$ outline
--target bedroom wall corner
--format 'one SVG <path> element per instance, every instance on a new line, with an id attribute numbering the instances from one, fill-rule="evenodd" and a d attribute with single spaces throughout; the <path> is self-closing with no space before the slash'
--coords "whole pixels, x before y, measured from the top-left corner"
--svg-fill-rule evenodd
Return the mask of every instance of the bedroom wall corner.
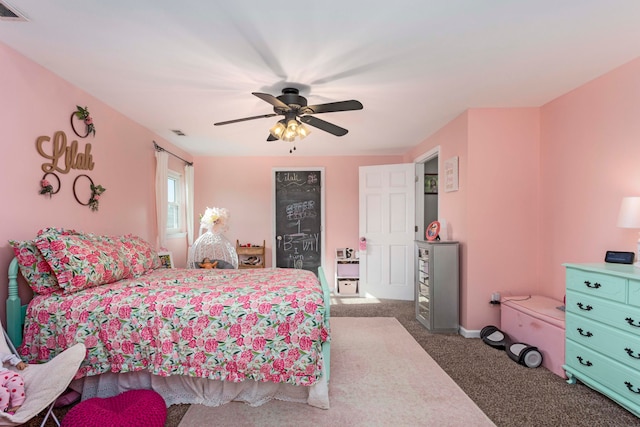
<path id="1" fill-rule="evenodd" d="M 309 157 L 295 155 L 290 156 L 256 157 L 197 157 L 195 172 L 195 215 L 196 233 L 199 226 L 199 215 L 208 207 L 219 207 L 228 208 L 230 215 L 230 226 L 225 235 L 234 245 L 237 239 L 242 243 L 257 243 L 266 240 L 266 267 L 272 266 L 272 255 L 274 238 L 273 231 L 272 178 L 273 168 L 286 168 L 323 167 L 325 171 L 325 261 L 324 268 L 328 281 L 333 284 L 335 249 L 341 247 L 357 248 L 359 228 L 358 183 L 360 166 L 401 163 L 402 156 L 361 156 Z M 216 183 L 213 185 L 202 185 L 202 183 Z"/>
<path id="2" fill-rule="evenodd" d="M 3 124 L 0 130 L 0 142 L 3 152 L 0 162 L 3 180 L 1 194 L 4 205 L 0 215 L 0 269 L 3 273 L 0 290 L 0 299 L 6 299 L 7 267 L 14 254 L 8 243 L 8 239 L 21 240 L 33 238 L 39 229 L 50 226 L 70 228 L 84 231 L 110 235 L 134 233 L 155 245 L 156 237 L 155 212 L 155 159 L 152 141 L 156 141 L 167 148 L 189 156 L 164 139 L 124 116 L 107 105 L 8 47 L 0 42 L 0 66 L 3 76 L 3 93 L 0 99 L 0 114 Z M 36 139 L 41 136 L 53 137 L 55 131 L 64 131 L 70 145 L 73 140 L 78 140 L 79 152 L 84 152 L 87 143 L 91 144 L 91 153 L 94 164 L 93 170 L 72 169 L 67 173 L 56 173 L 60 180 L 60 191 L 51 197 L 39 194 L 41 180 L 44 174 L 41 165 L 50 161 L 39 155 L 36 149 Z M 98 211 L 93 211 L 77 202 L 74 193 L 74 180 L 81 174 L 87 174 L 96 185 L 101 185 L 107 189 L 100 199 Z M 87 106 L 94 120 L 96 131 L 95 137 L 79 138 L 74 134 L 70 124 L 70 117 L 77 105 Z M 87 202 L 90 196 L 87 179 L 80 178 L 75 191 L 80 201 Z M 20 295 L 23 300 L 30 298 L 32 291 L 24 284 L 20 285 Z M 0 318 L 4 321 L 4 304 L 0 304 Z M 49 180 L 57 187 L 57 181 L 51 176 Z"/>
<path id="3" fill-rule="evenodd" d="M 636 59 L 615 69 L 544 105 L 541 109 L 541 232 L 539 238 L 542 293 L 560 300 L 564 297 L 565 279 L 563 263 L 603 262 L 606 250 L 635 251 L 639 230 L 617 228 L 617 216 L 622 198 L 626 196 L 640 196 L 640 170 L 638 164 L 640 150 L 640 59 Z"/>

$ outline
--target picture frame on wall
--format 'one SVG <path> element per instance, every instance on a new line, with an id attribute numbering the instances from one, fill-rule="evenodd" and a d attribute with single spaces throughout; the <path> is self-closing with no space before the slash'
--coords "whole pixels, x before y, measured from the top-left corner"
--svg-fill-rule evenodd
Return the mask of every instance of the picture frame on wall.
<path id="1" fill-rule="evenodd" d="M 438 194 L 438 174 L 425 174 L 425 188 L 424 193 L 427 194 Z"/>
<path id="2" fill-rule="evenodd" d="M 161 268 L 174 268 L 174 263 L 173 259 L 172 252 L 166 251 L 162 251 L 164 252 L 158 252 L 158 256 L 160 260 L 161 266 Z"/>
<path id="3" fill-rule="evenodd" d="M 456 156 L 449 159 L 444 162 L 444 191 L 447 192 L 457 191 L 459 187 L 458 186 L 458 157 Z"/>

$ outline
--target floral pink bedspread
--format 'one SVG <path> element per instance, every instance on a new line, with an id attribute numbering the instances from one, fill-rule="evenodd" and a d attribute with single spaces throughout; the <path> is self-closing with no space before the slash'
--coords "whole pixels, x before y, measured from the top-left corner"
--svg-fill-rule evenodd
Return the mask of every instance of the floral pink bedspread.
<path id="1" fill-rule="evenodd" d="M 87 348 L 87 356 L 75 378 L 109 372 L 125 372 L 146 370 L 159 376 L 184 375 L 236 382 L 248 379 L 304 385 L 314 385 L 321 376 L 323 365 L 321 346 L 328 338 L 329 332 L 324 323 L 325 308 L 320 283 L 314 274 L 304 270 L 287 269 L 207 270 L 159 269 L 140 277 L 87 289 L 71 294 L 35 295 L 28 307 L 23 343 L 18 352 L 31 363 L 45 362 L 75 343 L 82 342 Z"/>

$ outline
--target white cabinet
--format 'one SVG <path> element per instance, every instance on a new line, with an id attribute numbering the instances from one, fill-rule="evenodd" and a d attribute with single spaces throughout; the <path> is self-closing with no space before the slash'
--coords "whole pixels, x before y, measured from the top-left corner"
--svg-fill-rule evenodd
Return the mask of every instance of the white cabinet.
<path id="1" fill-rule="evenodd" d="M 416 241 L 416 290 L 415 295 L 417 320 L 432 332 L 438 332 L 457 333 L 459 328 L 459 242 L 447 241 Z"/>
<path id="2" fill-rule="evenodd" d="M 358 295 L 359 275 L 359 259 L 355 258 L 337 258 L 335 268 L 335 289 L 337 294 L 342 295 L 350 295 L 354 296 Z"/>

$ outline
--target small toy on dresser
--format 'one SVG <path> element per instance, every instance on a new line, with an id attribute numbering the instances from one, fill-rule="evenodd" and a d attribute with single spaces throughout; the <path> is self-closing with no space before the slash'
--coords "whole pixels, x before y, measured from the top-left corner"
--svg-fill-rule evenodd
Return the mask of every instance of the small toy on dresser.
<path id="1" fill-rule="evenodd" d="M 4 363 L 8 362 L 19 370 L 23 370 L 29 366 L 15 355 L 8 353 L 0 353 L 3 365 L 0 368 L 0 410 L 13 415 L 21 406 L 25 400 L 24 380 L 21 375 L 4 367 Z"/>

